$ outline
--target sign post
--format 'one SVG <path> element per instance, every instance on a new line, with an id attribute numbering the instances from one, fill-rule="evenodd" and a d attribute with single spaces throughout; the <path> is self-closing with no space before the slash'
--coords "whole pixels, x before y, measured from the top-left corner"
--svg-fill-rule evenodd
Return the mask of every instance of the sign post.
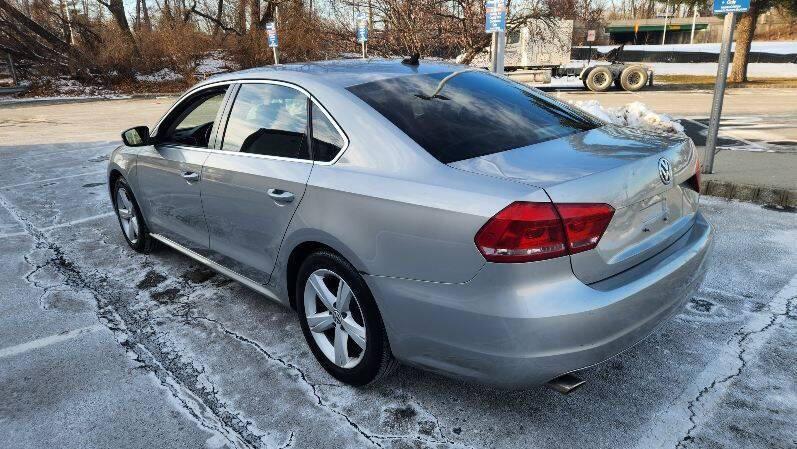
<path id="1" fill-rule="evenodd" d="M 357 25 L 357 41 L 361 44 L 362 54 L 362 58 L 365 59 L 367 58 L 367 54 L 366 45 L 368 38 L 368 24 L 369 26 L 368 16 L 364 13 L 359 13 L 356 19 Z"/>
<path id="2" fill-rule="evenodd" d="M 506 20 L 506 6 L 504 0 L 487 0 L 485 7 L 486 9 L 486 27 L 485 29 L 487 33 L 492 33 L 492 41 L 491 52 L 492 56 L 491 65 L 491 71 L 502 75 L 504 71 L 504 56 L 505 42 Z"/>
<path id="3" fill-rule="evenodd" d="M 589 48 L 588 49 L 588 60 L 587 64 L 591 63 L 591 56 L 592 44 L 596 39 L 596 30 L 592 29 L 594 30 L 588 30 L 586 39 L 588 43 Z"/>
<path id="4" fill-rule="evenodd" d="M 702 173 L 712 173 L 713 169 L 717 138 L 720 122 L 725 90 L 727 82 L 727 75 L 735 24 L 735 14 L 749 10 L 750 0 L 714 0 L 713 10 L 715 14 L 725 13 L 722 42 L 718 62 L 718 66 L 708 130 L 704 159 L 702 169 Z"/>
<path id="5" fill-rule="evenodd" d="M 275 65 L 279 64 L 278 51 L 278 39 L 277 35 L 276 26 L 274 22 L 268 22 L 266 25 L 266 29 L 268 37 L 268 43 L 273 52 Z"/>

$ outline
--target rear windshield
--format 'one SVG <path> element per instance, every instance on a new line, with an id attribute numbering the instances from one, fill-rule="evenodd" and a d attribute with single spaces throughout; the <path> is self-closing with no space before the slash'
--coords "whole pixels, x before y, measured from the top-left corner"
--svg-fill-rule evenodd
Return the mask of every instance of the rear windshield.
<path id="1" fill-rule="evenodd" d="M 351 86 L 347 89 L 375 109 L 441 162 L 448 163 L 522 147 L 595 128 L 598 124 L 585 116 L 557 104 L 553 101 L 513 83 L 479 70 L 449 76 L 452 72 L 405 76 Z"/>

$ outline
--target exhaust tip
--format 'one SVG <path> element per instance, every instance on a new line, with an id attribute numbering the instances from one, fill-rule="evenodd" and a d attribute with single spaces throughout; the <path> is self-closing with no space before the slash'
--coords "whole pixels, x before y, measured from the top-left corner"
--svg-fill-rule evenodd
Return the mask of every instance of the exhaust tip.
<path id="1" fill-rule="evenodd" d="M 546 383 L 546 386 L 564 395 L 566 395 L 577 389 L 587 382 L 573 374 L 568 373 L 560 376 Z"/>

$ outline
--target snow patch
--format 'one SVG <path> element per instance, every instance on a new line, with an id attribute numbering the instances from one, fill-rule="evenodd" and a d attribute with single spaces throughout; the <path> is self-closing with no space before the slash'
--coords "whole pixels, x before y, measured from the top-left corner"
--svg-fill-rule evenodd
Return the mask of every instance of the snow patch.
<path id="1" fill-rule="evenodd" d="M 153 82 L 157 83 L 160 82 L 177 81 L 183 79 L 183 76 L 167 68 L 164 68 L 159 71 L 149 74 L 144 75 L 140 74 L 136 74 L 136 80 L 140 82 Z"/>
<path id="2" fill-rule="evenodd" d="M 667 52 L 694 52 L 719 54 L 721 43 L 699 43 L 697 44 L 637 45 L 626 45 L 623 50 L 630 51 Z M 797 41 L 760 41 L 751 43 L 751 52 L 760 53 L 783 54 L 797 54 Z M 604 54 L 620 45 L 603 45 L 591 47 Z M 577 48 L 588 48 L 582 46 Z M 732 48 L 735 48 L 735 42 Z"/>
<path id="3" fill-rule="evenodd" d="M 654 75 L 687 75 L 710 76 L 716 76 L 717 72 L 717 63 L 645 63 L 644 65 L 651 67 L 654 71 Z M 797 77 L 797 64 L 789 63 L 750 63 L 748 66 L 748 75 L 752 77 Z"/>
<path id="4" fill-rule="evenodd" d="M 230 71 L 234 65 L 228 58 L 224 51 L 220 50 L 215 50 L 207 53 L 199 63 L 196 69 L 196 73 L 199 75 L 209 76 Z"/>
<path id="5" fill-rule="evenodd" d="M 571 102 L 571 104 L 588 113 L 602 120 L 615 125 L 632 127 L 647 130 L 679 135 L 685 135 L 684 128 L 681 124 L 675 121 L 669 116 L 665 114 L 659 114 L 652 111 L 643 103 L 639 102 L 633 102 L 623 106 L 612 108 L 605 108 L 596 100 L 587 100 Z"/>

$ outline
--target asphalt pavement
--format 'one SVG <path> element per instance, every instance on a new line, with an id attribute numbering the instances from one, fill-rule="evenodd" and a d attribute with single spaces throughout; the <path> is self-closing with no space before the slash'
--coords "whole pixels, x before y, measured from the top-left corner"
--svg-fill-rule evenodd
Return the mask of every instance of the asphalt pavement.
<path id="1" fill-rule="evenodd" d="M 752 204 L 703 197 L 702 209 L 717 231 L 706 280 L 684 310 L 647 340 L 606 363 L 580 372 L 587 385 L 568 397 L 543 387 L 520 391 L 502 391 L 451 380 L 405 367 L 379 385 L 363 388 L 346 387 L 326 375 L 308 351 L 294 313 L 166 248 L 145 257 L 132 251 L 125 244 L 108 198 L 103 171 L 118 128 L 170 104 L 112 102 L 36 111 L 24 119 L 0 109 L 0 399 L 0 439 L 5 447 L 160 448 L 471 447 L 475 448 L 546 447 L 702 447 L 795 447 L 797 420 L 797 307 L 797 215 Z"/>

